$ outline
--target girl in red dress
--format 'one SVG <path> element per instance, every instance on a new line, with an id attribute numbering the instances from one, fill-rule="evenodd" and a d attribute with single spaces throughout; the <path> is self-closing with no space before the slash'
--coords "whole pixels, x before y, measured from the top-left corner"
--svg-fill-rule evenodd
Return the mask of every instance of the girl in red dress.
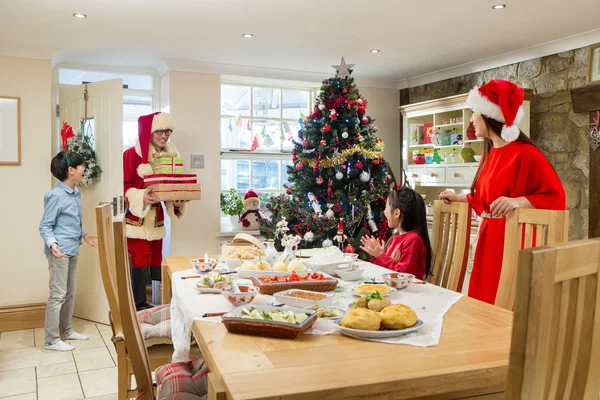
<path id="1" fill-rule="evenodd" d="M 477 137 L 484 139 L 484 152 L 475 177 L 469 195 L 460 195 L 450 191 L 441 192 L 439 198 L 447 202 L 458 201 L 469 202 L 477 214 L 483 218 L 480 230 L 469 287 L 469 296 L 494 305 L 499 282 L 503 256 L 505 225 L 505 216 L 515 208 L 533 208 L 557 210 L 564 210 L 566 205 L 566 196 L 560 180 L 551 164 L 535 145 L 517 126 L 523 115 L 522 105 L 524 98 L 523 90 L 511 82 L 500 80 L 493 80 L 478 88 L 471 90 L 467 102 L 473 111 L 472 121 L 475 127 Z"/>
<path id="2" fill-rule="evenodd" d="M 367 235 L 363 236 L 361 249 L 372 256 L 371 262 L 394 271 L 413 274 L 418 279 L 422 280 L 429 275 L 432 258 L 432 254 L 427 227 L 425 206 L 423 198 L 415 191 L 407 187 L 403 187 L 397 190 L 392 190 L 388 196 L 386 207 L 384 212 L 390 228 L 397 230 L 388 241 L 387 244 Z"/>

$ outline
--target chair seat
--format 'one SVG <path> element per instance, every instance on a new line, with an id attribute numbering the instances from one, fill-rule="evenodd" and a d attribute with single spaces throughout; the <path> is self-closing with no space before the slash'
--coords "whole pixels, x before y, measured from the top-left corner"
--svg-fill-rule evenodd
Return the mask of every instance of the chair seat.
<path id="1" fill-rule="evenodd" d="M 168 364 L 160 367 L 156 370 L 157 400 L 185 400 L 202 399 L 206 398 L 208 386 L 207 382 L 208 368 L 203 358 L 199 358 L 188 362 L 181 362 Z M 145 393 L 140 393 L 135 399 L 142 399 Z"/>
<path id="2" fill-rule="evenodd" d="M 142 310 L 137 312 L 137 319 L 140 324 L 146 347 L 164 344 L 172 344 L 172 340 L 170 320 L 170 304 L 166 304 L 160 306 Z"/>

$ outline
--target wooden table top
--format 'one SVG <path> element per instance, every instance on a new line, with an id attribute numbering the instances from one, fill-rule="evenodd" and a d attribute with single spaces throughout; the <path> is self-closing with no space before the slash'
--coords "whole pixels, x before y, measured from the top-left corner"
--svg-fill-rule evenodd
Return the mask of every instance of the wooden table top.
<path id="1" fill-rule="evenodd" d="M 218 374 L 227 391 L 227 399 L 323 399 L 360 398 L 377 399 L 390 398 L 465 399 L 475 396 L 492 394 L 492 398 L 501 398 L 506 378 L 511 338 L 512 313 L 464 296 L 446 313 L 439 345 L 426 348 L 364 341 L 336 335 L 302 335 L 296 340 L 276 339 L 227 333 L 224 325 L 211 322 L 194 321 L 193 331 L 211 372 Z M 169 273 L 189 269 L 189 257 L 167 257 Z"/>

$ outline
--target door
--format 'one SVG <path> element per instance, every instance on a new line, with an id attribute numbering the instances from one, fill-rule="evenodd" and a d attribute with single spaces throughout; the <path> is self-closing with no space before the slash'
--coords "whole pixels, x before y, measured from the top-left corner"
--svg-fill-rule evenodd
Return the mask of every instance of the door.
<path id="1" fill-rule="evenodd" d="M 123 88 L 121 79 L 115 79 L 90 84 L 64 87 L 59 91 L 60 120 L 67 122 L 77 131 L 83 118 L 93 118 L 88 122 L 92 128 L 97 159 L 103 171 L 100 180 L 88 188 L 80 188 L 82 201 L 84 229 L 92 235 L 96 233 L 95 214 L 95 207 L 102 202 L 112 202 L 114 198 L 121 199 L 123 194 L 123 139 L 122 135 L 123 113 Z M 77 277 L 77 290 L 74 315 L 81 318 L 108 324 L 108 304 L 102 283 L 97 250 L 84 243 L 80 248 Z M 83 96 L 87 85 L 87 106 Z"/>

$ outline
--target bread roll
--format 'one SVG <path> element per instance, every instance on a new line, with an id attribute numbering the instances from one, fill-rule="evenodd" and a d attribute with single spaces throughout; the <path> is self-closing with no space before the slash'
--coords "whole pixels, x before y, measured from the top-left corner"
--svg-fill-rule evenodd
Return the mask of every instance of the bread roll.
<path id="1" fill-rule="evenodd" d="M 381 318 L 378 313 L 368 309 L 364 308 L 358 308 L 349 310 L 339 323 L 344 327 L 355 329 L 376 331 L 380 329 L 381 325 Z"/>
<path id="2" fill-rule="evenodd" d="M 380 313 L 383 325 L 387 329 L 396 330 L 409 328 L 413 326 L 417 323 L 417 315 L 413 309 L 403 304 L 394 304 L 384 308 Z"/>

